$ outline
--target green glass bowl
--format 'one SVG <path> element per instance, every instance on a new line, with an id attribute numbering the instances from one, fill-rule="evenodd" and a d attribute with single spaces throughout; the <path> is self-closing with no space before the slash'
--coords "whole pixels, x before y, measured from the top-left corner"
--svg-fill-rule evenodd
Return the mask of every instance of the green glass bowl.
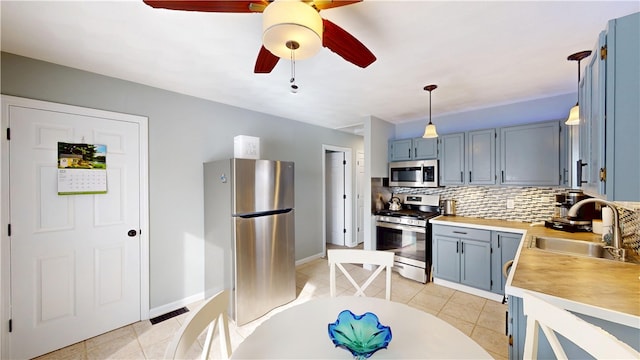
<path id="1" fill-rule="evenodd" d="M 392 334 L 389 326 L 385 326 L 380 323 L 378 318 L 374 313 L 368 312 L 362 315 L 356 315 L 349 310 L 343 310 L 338 316 L 336 322 L 328 324 L 328 334 L 335 346 L 345 349 L 351 352 L 355 359 L 367 359 L 378 350 L 386 348 L 392 339 Z"/>

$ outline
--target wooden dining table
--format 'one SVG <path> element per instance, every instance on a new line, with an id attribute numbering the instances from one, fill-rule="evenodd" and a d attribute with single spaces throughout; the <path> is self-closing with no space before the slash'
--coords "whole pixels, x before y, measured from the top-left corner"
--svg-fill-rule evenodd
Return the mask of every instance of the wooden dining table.
<path id="1" fill-rule="evenodd" d="M 354 359 L 348 350 L 335 347 L 328 334 L 328 324 L 336 321 L 339 313 L 343 310 L 349 310 L 358 315 L 370 312 L 376 314 L 383 325 L 390 326 L 392 334 L 392 339 L 387 348 L 375 352 L 369 359 L 492 359 L 491 355 L 468 336 L 440 318 L 404 304 L 378 298 L 346 296 L 342 297 L 313 299 L 281 311 L 263 322 L 238 347 L 232 354 L 232 359 Z"/>

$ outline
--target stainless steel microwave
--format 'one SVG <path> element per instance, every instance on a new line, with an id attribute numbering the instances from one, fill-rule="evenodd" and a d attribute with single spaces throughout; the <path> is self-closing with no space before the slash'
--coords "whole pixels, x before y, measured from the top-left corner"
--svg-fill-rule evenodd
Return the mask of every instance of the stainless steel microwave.
<path id="1" fill-rule="evenodd" d="M 438 180 L 439 176 L 438 171 L 438 160 L 423 160 L 396 162 L 389 162 L 389 186 L 410 187 L 438 187 Z"/>

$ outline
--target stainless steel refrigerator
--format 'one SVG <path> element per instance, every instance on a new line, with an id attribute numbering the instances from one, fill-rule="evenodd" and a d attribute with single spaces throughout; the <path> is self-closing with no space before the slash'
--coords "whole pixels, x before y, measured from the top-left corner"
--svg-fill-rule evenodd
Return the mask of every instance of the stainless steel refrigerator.
<path id="1" fill-rule="evenodd" d="M 294 300 L 296 296 L 295 275 L 294 220 L 294 162 L 241 159 L 234 159 L 204 163 L 205 229 L 205 294 L 207 298 L 225 288 L 231 289 L 231 303 L 230 316 L 239 326 L 263 315 L 275 308 Z"/>

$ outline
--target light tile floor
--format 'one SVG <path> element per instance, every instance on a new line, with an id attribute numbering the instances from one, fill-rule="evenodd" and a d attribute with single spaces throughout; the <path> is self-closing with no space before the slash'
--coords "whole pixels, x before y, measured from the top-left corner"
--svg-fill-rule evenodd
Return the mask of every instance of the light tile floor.
<path id="1" fill-rule="evenodd" d="M 508 359 L 508 339 L 505 333 L 505 319 L 506 305 L 445 287 L 431 283 L 423 284 L 401 277 L 393 272 L 392 283 L 392 301 L 400 302 L 435 315 L 450 323 L 473 339 L 497 359 Z M 84 341 L 37 358 L 38 360 L 69 359 L 161 359 L 169 342 L 189 313 L 187 313 L 153 325 L 148 321 L 139 322 Z M 230 322 L 231 342 L 234 349 L 264 320 L 285 308 L 313 298 L 329 296 L 329 269 L 326 259 L 318 259 L 297 267 L 296 279 L 298 295 L 297 299 L 290 304 L 274 310 L 261 318 L 243 326 L 238 327 Z M 384 297 L 384 277 L 379 277 L 366 291 L 368 296 Z M 351 286 L 341 274 L 337 281 L 338 295 L 350 295 Z M 353 278 L 368 276 L 369 271 L 351 266 L 356 273 Z M 220 358 L 217 338 L 210 358 Z M 197 358 L 203 341 L 193 347 L 193 358 Z M 187 307 L 194 310 L 200 303 L 196 303 Z"/>

